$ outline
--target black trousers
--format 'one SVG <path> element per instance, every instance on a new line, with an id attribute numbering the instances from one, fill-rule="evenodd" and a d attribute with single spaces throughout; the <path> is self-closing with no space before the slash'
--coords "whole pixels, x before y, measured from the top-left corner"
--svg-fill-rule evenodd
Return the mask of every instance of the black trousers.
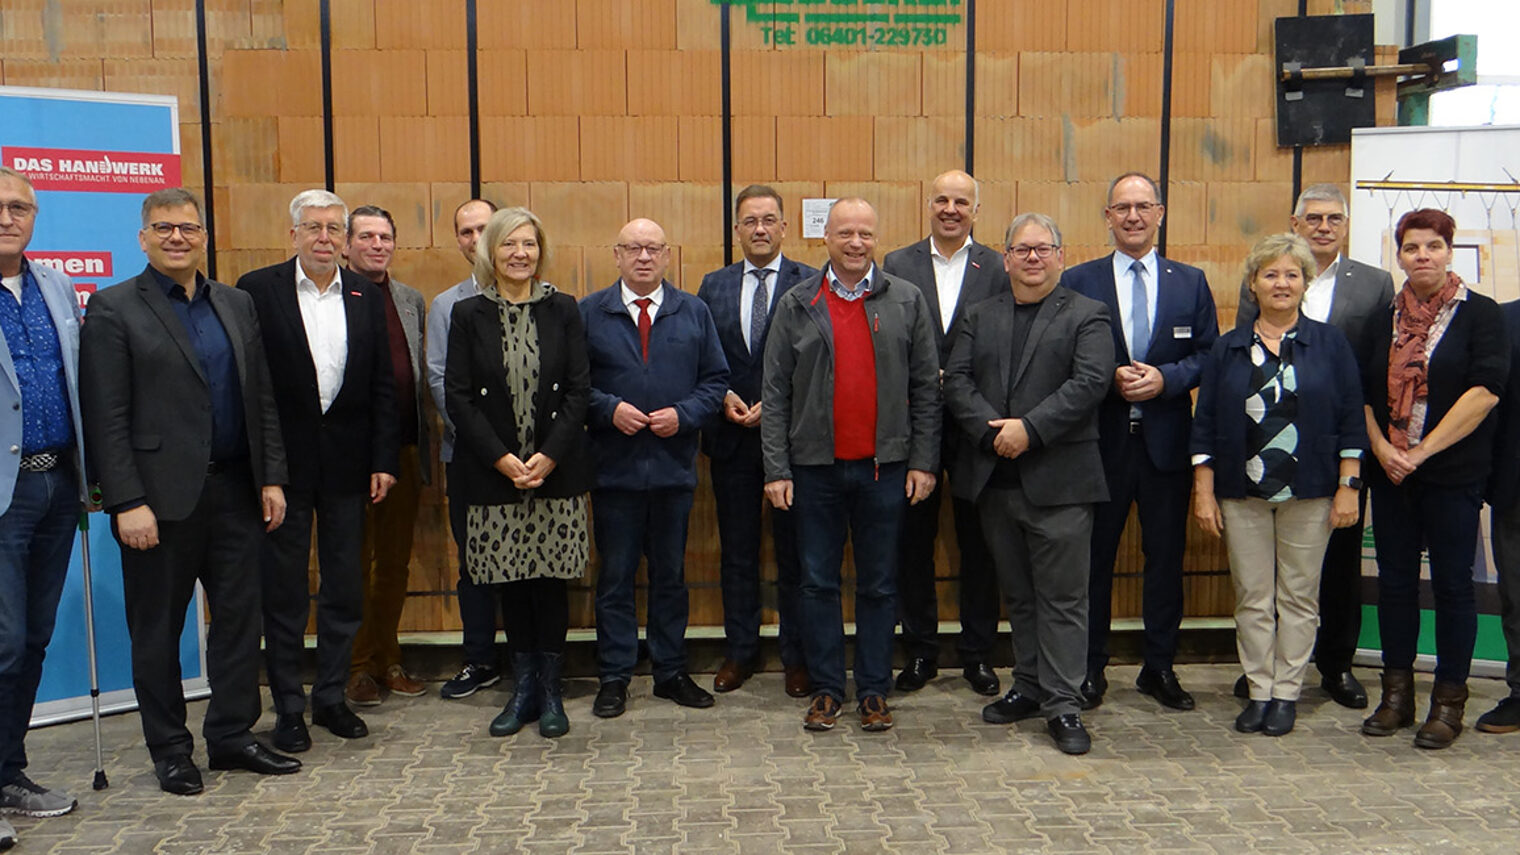
<path id="1" fill-rule="evenodd" d="M 354 639 L 362 620 L 362 580 L 360 557 L 367 493 L 331 493 L 318 490 L 286 490 L 287 514 L 283 525 L 265 538 L 262 560 L 266 670 L 277 714 L 303 714 L 307 703 L 302 684 L 304 636 L 311 606 L 308 565 L 315 514 L 319 571 L 317 599 L 317 670 L 311 693 L 313 706 L 322 707 L 343 703 Z"/>
<path id="2" fill-rule="evenodd" d="M 935 544 L 938 533 L 942 498 L 951 492 L 943 472 L 929 498 L 906 509 L 903 526 L 897 582 L 899 618 L 906 657 L 936 660 L 938 652 L 938 606 L 935 572 Z M 984 539 L 976 503 L 954 497 L 952 508 L 957 544 L 960 550 L 958 612 L 962 630 L 956 645 L 963 665 L 987 660 L 996 638 L 1000 610 L 996 567 Z"/>
<path id="3" fill-rule="evenodd" d="M 1323 562 L 1320 591 L 1320 624 L 1317 634 L 1314 654 L 1317 668 L 1324 675 L 1335 675 L 1349 670 L 1358 644 L 1362 622 L 1361 579 L 1363 528 L 1367 495 L 1365 488 L 1359 495 L 1359 521 L 1352 527 L 1332 530 Z"/>
<path id="4" fill-rule="evenodd" d="M 247 464 L 208 476 L 199 501 L 186 520 L 158 521 L 159 545 L 146 551 L 122 546 L 123 594 L 131 646 L 133 680 L 149 755 L 155 760 L 192 753 L 194 742 L 186 726 L 179 643 L 196 580 L 205 588 L 211 619 L 206 652 L 207 676 L 212 693 L 204 719 L 203 734 L 210 753 L 230 753 L 254 741 L 250 731 L 262 713 L 258 685 L 260 592 L 259 559 L 263 533 L 262 512 Z"/>

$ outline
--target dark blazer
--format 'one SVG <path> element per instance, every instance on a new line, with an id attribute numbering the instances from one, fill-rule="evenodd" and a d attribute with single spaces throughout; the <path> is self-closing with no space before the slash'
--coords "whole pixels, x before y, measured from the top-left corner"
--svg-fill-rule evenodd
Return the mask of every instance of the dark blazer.
<path id="1" fill-rule="evenodd" d="M 1009 291 L 1011 286 L 1000 252 L 975 241 L 971 246 L 959 298 L 953 310 L 949 331 L 945 330 L 943 308 L 940 304 L 931 252 L 931 238 L 927 238 L 888 253 L 883 260 L 882 269 L 886 272 L 914 283 L 923 293 L 928 303 L 938 347 L 941 367 L 948 363 L 957 323 L 971 307 L 984 300 Z"/>
<path id="2" fill-rule="evenodd" d="M 1159 368 L 1165 382 L 1160 396 L 1139 404 L 1145 427 L 1142 438 L 1153 465 L 1163 471 L 1185 471 L 1189 468 L 1188 441 L 1192 406 L 1191 391 L 1199 383 L 1202 361 L 1218 337 L 1218 323 L 1214 300 L 1204 273 L 1200 269 L 1158 256 L 1158 302 L 1146 362 Z M 1116 464 L 1119 438 L 1128 432 L 1130 405 L 1112 388 L 1113 369 L 1132 362 L 1123 334 L 1110 253 L 1067 270 L 1060 284 L 1103 303 L 1109 308 L 1115 359 L 1110 372 L 1110 389 L 1099 415 L 1106 472 Z"/>
<path id="3" fill-rule="evenodd" d="M 107 509 L 146 502 L 159 520 L 186 520 L 200 501 L 211 453 L 212 427 L 210 389 L 188 334 L 157 280 L 147 269 L 137 277 L 98 291 L 91 299 L 81 342 L 81 396 L 88 456 Z M 241 389 L 250 462 L 256 486 L 286 484 L 286 457 L 257 313 L 250 295 L 208 279 L 202 285 L 230 341 Z"/>
<path id="4" fill-rule="evenodd" d="M 1510 345 L 1501 308 L 1491 298 L 1469 291 L 1431 355 L 1427 372 L 1427 399 L 1426 433 L 1434 429 L 1462 394 L 1472 387 L 1485 387 L 1502 400 L 1510 369 Z M 1498 414 L 1497 406 L 1468 436 L 1428 459 L 1403 483 L 1445 486 L 1485 485 L 1489 479 Z M 1376 424 L 1386 437 L 1389 415 L 1387 383 L 1393 328 L 1393 309 L 1391 305 L 1373 316 L 1369 350 L 1362 358 L 1365 402 L 1371 408 Z M 1373 454 L 1369 474 L 1375 479 L 1387 479 Z"/>
<path id="5" fill-rule="evenodd" d="M 1505 392 L 1498 407 L 1492 470 L 1486 498 L 1496 511 L 1507 510 L 1520 496 L 1520 300 L 1503 303 L 1500 307 L 1510 346 L 1510 367 Z"/>
<path id="6" fill-rule="evenodd" d="M 1365 452 L 1368 446 L 1356 358 L 1344 334 L 1334 326 L 1301 317 L 1292 347 L 1293 368 L 1297 381 L 1298 415 L 1294 423 L 1298 437 L 1297 465 L 1292 487 L 1295 498 L 1321 498 L 1333 495 L 1337 488 L 1341 450 L 1357 449 Z M 1233 329 L 1219 338 L 1205 362 L 1191 434 L 1190 453 L 1211 455 L 1217 498 L 1244 498 L 1247 494 L 1245 442 L 1250 428 L 1244 402 L 1256 392 L 1251 386 L 1252 364 L 1250 352 L 1253 337 L 1248 329 Z"/>
<path id="7" fill-rule="evenodd" d="M 251 295 L 257 308 L 289 465 L 289 484 L 293 489 L 367 493 L 372 472 L 398 473 L 399 432 L 383 299 L 377 286 L 351 271 L 340 269 L 347 326 L 347 359 L 341 390 L 325 414 L 321 411 L 317 380 L 295 289 L 295 258 L 253 271 L 239 278 L 238 287 Z"/>
<path id="8" fill-rule="evenodd" d="M 1111 382 L 1113 359 L 1107 309 L 1100 303 L 1058 286 L 1042 301 L 1016 365 L 1011 364 L 1015 301 L 1011 290 L 971 307 L 960 322 L 944 377 L 944 399 L 961 432 L 964 450 L 952 464 L 951 482 L 955 496 L 975 501 L 987 484 L 1000 457 L 980 445 L 992 419 L 1021 417 L 1039 438 L 1039 444 L 1017 458 L 1022 489 L 1032 503 L 1043 506 L 1090 503 L 1109 499 L 1099 449 L 1098 409 Z"/>
<path id="9" fill-rule="evenodd" d="M 1386 270 L 1353 260 L 1343 255 L 1336 274 L 1328 323 L 1340 329 L 1350 343 L 1354 354 L 1364 353 L 1367 345 L 1365 340 L 1370 330 L 1369 322 L 1373 315 L 1390 304 L 1393 298 L 1393 279 Z M 1257 317 L 1258 307 L 1248 297 L 1248 283 L 1242 281 L 1235 325 L 1235 329 L 1248 329 Z"/>
<path id="10" fill-rule="evenodd" d="M 503 331 L 499 305 L 483 294 L 456 303 L 452 310 L 444 380 L 446 406 L 457 433 L 450 492 L 457 500 L 474 505 L 505 504 L 521 502 L 522 494 L 493 464 L 510 452 L 526 463 L 529 457 L 519 444 L 512 388 L 503 362 Z M 540 497 L 561 498 L 587 493 L 592 485 L 592 472 L 584 428 L 590 385 L 583 323 L 574 298 L 558 291 L 530 308 L 538 333 L 540 375 L 533 408 L 537 450 L 556 462 L 555 468 L 533 494 Z"/>
<path id="11" fill-rule="evenodd" d="M 740 297 L 744 279 L 744 261 L 705 274 L 697 295 L 707 306 L 711 313 L 729 369 L 728 388 L 750 405 L 760 402 L 765 343 L 770 325 L 752 352 L 745 344 L 741 321 Z M 747 437 L 759 446 L 759 427 L 747 428 L 729 422 L 723 415 L 720 407 L 719 413 L 702 429 L 701 450 L 711 458 L 726 459 L 733 456 Z M 817 273 L 817 269 L 783 256 L 775 279 L 767 284 L 775 290 L 771 296 L 770 311 L 772 316 L 782 296 L 795 284 Z"/>

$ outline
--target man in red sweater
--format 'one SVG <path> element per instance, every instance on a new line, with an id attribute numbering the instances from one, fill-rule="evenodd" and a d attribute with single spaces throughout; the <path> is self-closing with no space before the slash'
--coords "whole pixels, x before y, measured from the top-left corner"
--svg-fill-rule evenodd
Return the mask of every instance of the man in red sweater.
<path id="1" fill-rule="evenodd" d="M 932 317 L 922 292 L 911 283 L 881 272 L 874 263 L 876 210 L 864 199 L 848 198 L 835 202 L 824 228 L 830 259 L 823 271 L 792 288 L 778 301 L 766 343 L 761 426 L 767 497 L 777 509 L 794 509 L 800 563 L 804 648 L 814 693 L 803 725 L 810 730 L 830 730 L 840 714 L 845 692 L 844 635 L 840 599 L 843 547 L 847 534 L 852 538 L 856 572 L 856 698 L 864 730 L 887 730 L 893 723 L 885 698 L 891 687 L 891 656 L 896 613 L 897 540 L 904 510 L 931 494 L 938 471 L 941 427 L 938 354 Z"/>

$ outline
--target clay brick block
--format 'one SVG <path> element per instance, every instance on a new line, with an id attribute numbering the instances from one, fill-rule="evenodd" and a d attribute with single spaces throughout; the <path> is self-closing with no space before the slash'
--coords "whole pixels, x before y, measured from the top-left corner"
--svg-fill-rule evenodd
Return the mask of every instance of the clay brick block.
<path id="1" fill-rule="evenodd" d="M 333 50 L 332 55 L 333 97 L 333 115 L 350 116 L 425 116 L 427 112 L 427 54 L 421 50 Z"/>
<path id="2" fill-rule="evenodd" d="M 1210 182 L 1207 189 L 1208 209 L 1206 239 L 1210 246 L 1239 245 L 1250 246 L 1265 235 L 1286 230 L 1294 201 L 1291 182 Z"/>
<path id="3" fill-rule="evenodd" d="M 581 247 L 553 245 L 548 262 L 541 271 L 542 278 L 553 285 L 559 290 L 579 299 L 589 293 L 586 283 L 584 267 L 584 251 Z"/>
<path id="4" fill-rule="evenodd" d="M 1135 169 L 1156 173 L 1160 158 L 1159 141 L 1160 119 L 1120 119 L 1078 120 L 1066 126 L 1067 142 L 1065 148 L 1069 155 L 1065 160 L 1063 178 L 1068 181 L 1107 181 L 1124 170 Z"/>
<path id="5" fill-rule="evenodd" d="M 529 188 L 530 208 L 538 214 L 559 244 L 586 247 L 605 247 L 610 262 L 611 245 L 616 242 L 618 232 L 629 219 L 627 184 L 621 182 L 533 182 Z"/>
<path id="6" fill-rule="evenodd" d="M 777 118 L 777 178 L 781 180 L 868 181 L 873 178 L 873 120 L 867 116 L 799 118 L 782 116 Z"/>
<path id="7" fill-rule="evenodd" d="M 674 0 L 579 0 L 575 3 L 578 48 L 585 49 L 613 48 L 667 50 L 676 48 L 676 6 Z"/>
<path id="8" fill-rule="evenodd" d="M 699 290 L 703 277 L 707 274 L 725 267 L 722 246 L 695 246 L 687 243 L 681 247 L 681 277 L 683 289 L 695 293 Z M 742 258 L 742 253 L 736 249 L 734 255 L 736 261 Z"/>
<path id="9" fill-rule="evenodd" d="M 526 53 L 520 50 L 490 50 L 477 52 L 477 79 L 479 90 L 479 108 L 481 116 L 517 116 L 526 115 L 528 110 Z"/>
<path id="10" fill-rule="evenodd" d="M 635 115 L 714 116 L 721 114 L 721 55 L 716 51 L 656 51 L 630 50 L 627 54 L 628 114 Z"/>
<path id="11" fill-rule="evenodd" d="M 1199 268 L 1205 273 L 1222 321 L 1232 325 L 1238 303 L 1239 287 L 1243 272 L 1244 260 L 1250 249 L 1250 244 L 1214 245 L 1182 245 L 1169 242 L 1167 257 Z"/>
<path id="12" fill-rule="evenodd" d="M 194 3 L 183 0 L 152 0 L 152 21 L 153 55 L 158 58 L 197 57 L 197 27 Z M 206 7 L 208 51 L 214 56 L 248 41 L 252 35 L 248 0 L 207 0 Z"/>
<path id="13" fill-rule="evenodd" d="M 375 0 L 331 0 L 331 7 L 332 49 L 337 50 L 371 50 L 377 48 L 376 37 Z"/>
<path id="14" fill-rule="evenodd" d="M 979 51 L 976 60 L 976 115 L 1001 117 L 1018 115 L 1019 107 L 1018 95 L 1019 67 L 1018 55 L 1011 53 L 998 54 Z"/>
<path id="15" fill-rule="evenodd" d="M 48 19 L 61 14 L 59 25 L 54 30 L 46 20 L 43 29 L 48 45 L 50 58 L 147 58 L 153 55 L 151 0 L 104 0 L 100 2 L 49 5 L 44 14 Z"/>
<path id="16" fill-rule="evenodd" d="M 1107 180 L 1072 184 L 1063 182 L 1035 181 L 1019 181 L 1017 190 L 1019 213 L 1035 211 L 1044 213 L 1055 219 L 1063 233 L 1063 243 L 1068 246 L 1066 261 L 1067 265 L 1074 265 L 1102 253 L 1094 253 L 1084 256 L 1076 251 L 1078 247 L 1105 247 L 1110 236 L 1101 213 L 1106 202 Z"/>
<path id="17" fill-rule="evenodd" d="M 1035 176 L 1054 178 L 1063 173 L 1063 142 L 1062 123 L 1057 119 L 1018 118 L 998 119 L 979 118 L 975 124 L 976 171 L 979 177 L 988 179 L 1029 180 Z"/>
<path id="18" fill-rule="evenodd" d="M 1248 181 L 1254 179 L 1255 119 L 1210 119 L 1178 118 L 1173 121 L 1171 163 L 1173 180 L 1232 181 Z"/>
<path id="19" fill-rule="evenodd" d="M 922 85 L 921 53 L 904 53 L 837 51 L 825 54 L 825 113 L 832 116 L 916 116 L 922 113 L 921 101 Z"/>
<path id="20" fill-rule="evenodd" d="M 315 117 L 283 117 L 277 120 L 278 145 L 277 149 L 279 166 L 277 180 L 287 183 L 305 183 L 322 184 L 325 180 L 324 145 L 324 131 L 322 119 Z M 217 163 L 218 180 L 228 180 L 222 176 L 221 164 Z"/>
<path id="21" fill-rule="evenodd" d="M 921 103 L 923 116 L 965 116 L 965 96 L 966 70 L 964 53 L 926 53 L 922 54 L 922 86 Z M 982 83 L 982 67 L 979 63 L 977 84 L 980 90 Z"/>
<path id="22" fill-rule="evenodd" d="M 200 118 L 199 72 L 197 62 L 192 59 L 142 59 L 130 60 L 108 59 L 103 61 L 103 86 L 107 91 L 162 94 L 174 96 L 178 103 L 178 116 L 181 121 L 198 122 Z"/>
<path id="23" fill-rule="evenodd" d="M 1254 176 L 1257 181 L 1274 181 L 1291 180 L 1292 171 L 1293 151 L 1292 147 L 1279 147 L 1277 143 L 1276 118 L 1262 118 L 1256 120 L 1256 166 Z"/>
<path id="24" fill-rule="evenodd" d="M 567 0 L 558 2 L 528 2 L 524 3 L 484 2 L 477 4 L 478 48 L 483 49 L 515 48 L 520 49 L 576 49 L 576 4 Z"/>
<path id="25" fill-rule="evenodd" d="M 1215 0 L 1176 0 L 1174 19 L 1175 25 L 1175 50 L 1179 52 L 1224 53 L 1248 53 L 1257 50 L 1258 27 L 1257 22 L 1258 0 L 1233 0 L 1229 3 L 1220 3 Z"/>
<path id="26" fill-rule="evenodd" d="M 927 181 L 944 170 L 964 165 L 965 121 L 956 118 L 892 117 L 875 118 L 874 137 L 874 176 L 881 181 Z"/>
<path id="27" fill-rule="evenodd" d="M 574 116 L 558 116 L 494 117 L 486 116 L 481 118 L 481 170 L 483 179 L 498 181 L 524 181 L 536 179 L 559 181 L 574 181 L 581 178 L 579 121 Z"/>
<path id="28" fill-rule="evenodd" d="M 980 181 L 980 205 L 974 232 L 975 240 L 1000 250 L 1004 233 L 1014 217 L 1021 212 L 1018 204 L 1017 183 L 1013 181 Z"/>
<path id="29" fill-rule="evenodd" d="M 104 90 L 104 61 L 97 59 L 73 59 L 56 61 L 12 59 L 6 58 L 0 65 L 5 86 L 20 86 L 94 90 Z"/>
<path id="30" fill-rule="evenodd" d="M 350 210 L 365 205 L 379 206 L 391 213 L 396 225 L 397 248 L 420 249 L 431 246 L 430 213 L 431 209 L 430 184 L 422 182 L 380 183 L 372 182 L 336 182 L 334 190 L 347 204 Z"/>
<path id="31" fill-rule="evenodd" d="M 1305 149 L 1303 160 L 1303 186 L 1321 182 L 1335 183 L 1342 187 L 1343 192 L 1349 192 L 1349 184 L 1351 176 L 1351 145 L 1338 145 L 1314 146 Z"/>
<path id="32" fill-rule="evenodd" d="M 692 116 L 679 118 L 679 174 L 682 181 L 714 181 L 722 179 L 721 119 L 717 117 Z M 776 160 L 776 144 L 775 119 L 771 117 L 740 116 L 733 119 L 733 166 L 735 173 L 771 177 L 775 176 Z"/>
<path id="33" fill-rule="evenodd" d="M 378 118 L 373 116 L 336 116 L 333 123 L 334 172 L 335 182 L 362 181 L 372 181 L 380 176 L 381 155 Z"/>
<path id="34" fill-rule="evenodd" d="M 1187 182 L 1172 180 L 1166 190 L 1166 217 L 1168 245 L 1200 245 L 1205 243 L 1207 229 L 1208 211 L 1207 201 L 1208 185 L 1200 182 Z"/>
<path id="35" fill-rule="evenodd" d="M 581 178 L 586 181 L 647 180 L 678 180 L 678 120 L 672 116 L 645 117 L 585 116 L 580 121 L 581 157 Z"/>
<path id="36" fill-rule="evenodd" d="M 825 183 L 824 196 L 835 198 L 858 196 L 870 202 L 877 209 L 878 219 L 876 259 L 879 263 L 888 252 L 921 239 L 928 233 L 926 204 L 923 185 L 919 181 L 896 182 L 869 182 L 831 181 Z"/>
<path id="37" fill-rule="evenodd" d="M 714 182 L 694 183 L 688 182 L 630 183 L 628 187 L 628 202 L 630 217 L 646 217 L 660 223 L 672 245 L 721 247 L 725 238 L 722 218 L 723 196 L 720 183 Z"/>
<path id="38" fill-rule="evenodd" d="M 220 103 L 213 105 L 213 117 L 304 116 L 322 116 L 321 60 L 319 51 L 235 50 L 224 53 L 221 76 L 214 90 L 219 96 Z"/>
<path id="39" fill-rule="evenodd" d="M 1274 55 L 1275 22 L 1278 17 L 1292 17 L 1297 15 L 1298 5 L 1297 0 L 1258 0 L 1258 11 L 1256 51 L 1270 57 Z"/>
<path id="40" fill-rule="evenodd" d="M 241 183 L 273 183 L 280 179 L 279 159 L 281 155 L 279 144 L 278 119 L 271 118 L 229 118 L 212 124 L 212 140 L 213 164 L 218 182 Z"/>
<path id="41" fill-rule="evenodd" d="M 528 114 L 533 115 L 625 115 L 627 111 L 625 52 L 620 50 L 528 50 L 526 55 L 528 86 Z"/>
<path id="42" fill-rule="evenodd" d="M 1255 54 L 1247 55 L 1213 54 L 1211 58 L 1211 115 L 1232 118 L 1249 117 L 1253 118 L 1270 117 L 1275 114 L 1276 89 L 1273 75 L 1274 61 L 1272 56 Z"/>
<path id="43" fill-rule="evenodd" d="M 439 248 L 444 248 L 457 253 L 457 241 L 454 230 L 453 214 L 459 206 L 470 199 L 470 185 L 466 182 L 435 182 L 430 185 L 432 245 Z M 529 199 L 527 183 L 482 182 L 481 197 L 495 203 L 498 207 L 527 206 Z M 461 280 L 466 273 L 462 256 L 456 255 L 461 266 L 456 281 Z"/>
<path id="44" fill-rule="evenodd" d="M 393 278 L 419 290 L 423 295 L 426 304 L 430 307 L 433 297 L 456 284 L 464 277 L 463 264 L 454 250 L 407 248 L 398 247 L 394 255 L 390 269 Z"/>
<path id="45" fill-rule="evenodd" d="M 588 295 L 612 285 L 619 279 L 620 274 L 617 268 L 612 244 L 615 240 L 615 236 L 608 239 L 607 245 L 587 246 L 580 249 L 582 262 L 581 267 L 583 294 Z M 667 278 L 679 275 L 678 263 L 679 253 L 673 250 L 671 261 L 672 271 L 667 271 Z"/>
<path id="46" fill-rule="evenodd" d="M 468 119 L 464 117 L 381 116 L 379 120 L 380 155 L 380 179 L 389 182 L 418 182 L 434 180 L 469 180 L 469 148 Z"/>
<path id="47" fill-rule="evenodd" d="M 1115 54 L 1026 52 L 1020 55 L 1019 82 L 1019 115 L 1034 117 L 1070 116 L 1077 117 L 1118 116 L 1124 115 L 1122 89 L 1116 86 L 1118 58 Z"/>
<path id="48" fill-rule="evenodd" d="M 1212 97 L 1213 73 L 1211 58 L 1207 53 L 1179 53 L 1174 56 L 1172 82 L 1172 116 L 1177 117 L 1206 117 L 1211 115 L 1214 106 Z"/>
<path id="49" fill-rule="evenodd" d="M 218 236 L 219 246 L 228 249 L 260 249 L 281 251 L 283 257 L 293 254 L 291 250 L 289 203 L 300 192 L 314 186 L 305 184 L 258 183 L 236 183 L 218 189 L 218 199 L 227 201 L 218 205 L 217 216 L 219 225 L 225 223 L 228 231 Z"/>
<path id="50" fill-rule="evenodd" d="M 377 48 L 466 49 L 466 31 L 465 4 L 456 0 L 374 0 L 375 40 Z"/>
<path id="51" fill-rule="evenodd" d="M 1129 0 L 1077 0 L 1064 3 L 1066 15 L 1066 47 L 1068 51 L 1160 52 L 1164 45 L 1164 16 L 1159 4 L 1134 3 Z M 1047 14 L 1060 14 L 1058 7 Z"/>
<path id="52" fill-rule="evenodd" d="M 468 115 L 468 79 L 467 52 L 462 50 L 426 50 L 425 55 L 426 79 L 426 114 L 431 116 Z M 486 101 L 482 92 L 481 102 Z"/>
<path id="53" fill-rule="evenodd" d="M 181 122 L 178 133 L 180 147 L 181 169 L 181 185 L 203 196 L 204 176 L 204 165 L 202 145 L 202 124 Z"/>
<path id="54" fill-rule="evenodd" d="M 217 279 L 229 285 L 235 284 L 238 278 L 247 273 L 265 267 L 280 263 L 293 255 L 288 246 L 283 249 L 261 249 L 239 250 L 223 249 L 223 241 L 217 240 Z M 222 220 L 218 219 L 219 233 Z"/>
<path id="55" fill-rule="evenodd" d="M 789 49 L 785 50 L 734 50 L 731 55 L 733 88 L 732 93 L 732 107 L 735 115 L 794 116 L 821 116 L 824 112 L 824 54 L 818 51 Z"/>
<path id="56" fill-rule="evenodd" d="M 681 50 L 717 50 L 721 47 L 720 28 L 720 6 L 708 0 L 676 0 L 675 12 L 676 18 L 676 47 Z M 731 36 L 747 26 L 744 22 L 745 10 L 742 6 L 731 9 Z"/>
<path id="57" fill-rule="evenodd" d="M 977 15 L 976 50 L 1005 51 L 1047 50 L 1067 44 L 1067 15 L 1047 2 L 1040 0 L 999 0 L 994 13 Z"/>
<path id="58" fill-rule="evenodd" d="M 295 47 L 287 41 L 284 18 L 285 0 L 228 0 L 240 9 L 245 8 L 249 21 L 249 38 L 246 44 L 229 44 L 228 47 L 238 48 L 263 46 L 268 47 Z"/>

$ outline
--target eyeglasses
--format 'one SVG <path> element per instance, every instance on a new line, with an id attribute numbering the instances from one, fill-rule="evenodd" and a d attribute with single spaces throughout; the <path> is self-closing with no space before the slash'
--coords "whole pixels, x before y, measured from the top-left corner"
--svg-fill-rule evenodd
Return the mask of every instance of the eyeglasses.
<path id="1" fill-rule="evenodd" d="M 37 210 L 37 205 L 26 202 L 12 201 L 10 202 L 0 203 L 0 208 L 8 212 L 13 219 L 19 220 L 29 218 L 35 214 Z"/>
<path id="2" fill-rule="evenodd" d="M 204 228 L 201 224 L 187 222 L 181 223 L 161 222 L 150 223 L 145 229 L 152 231 L 159 239 L 168 240 L 177 229 L 186 240 L 193 240 L 201 236 L 204 232 Z"/>
<path id="3" fill-rule="evenodd" d="M 1317 227 L 1324 223 L 1337 228 L 1345 224 L 1347 217 L 1343 214 L 1332 214 L 1326 215 L 1318 213 L 1310 213 L 1303 216 L 1304 221 L 1311 226 Z"/>
<path id="4" fill-rule="evenodd" d="M 758 226 L 762 225 L 768 229 L 773 229 L 779 226 L 781 222 L 779 217 L 772 215 L 768 215 L 763 217 L 747 217 L 739 221 L 739 225 L 746 230 L 753 230 Z"/>
<path id="5" fill-rule="evenodd" d="M 657 244 L 646 245 L 632 244 L 619 244 L 615 245 L 615 249 L 628 254 L 636 258 L 641 256 L 646 252 L 652 257 L 657 257 L 668 249 L 668 244 L 662 243 Z"/>
<path id="6" fill-rule="evenodd" d="M 329 238 L 335 241 L 343 237 L 347 230 L 345 226 L 339 223 L 322 223 L 311 221 L 305 221 L 298 224 L 296 228 L 307 236 L 315 237 L 325 232 Z"/>
<path id="7" fill-rule="evenodd" d="M 1036 256 L 1040 259 L 1048 259 L 1060 246 L 1051 244 L 1029 245 L 1020 244 L 1007 249 L 1006 252 L 1010 253 L 1016 258 L 1022 258 L 1026 259 L 1032 256 Z"/>
<path id="8" fill-rule="evenodd" d="M 1143 217 L 1161 209 L 1161 205 L 1157 203 L 1147 202 L 1137 203 L 1116 203 L 1108 206 L 1108 210 L 1119 217 L 1127 217 L 1132 211 Z"/>

